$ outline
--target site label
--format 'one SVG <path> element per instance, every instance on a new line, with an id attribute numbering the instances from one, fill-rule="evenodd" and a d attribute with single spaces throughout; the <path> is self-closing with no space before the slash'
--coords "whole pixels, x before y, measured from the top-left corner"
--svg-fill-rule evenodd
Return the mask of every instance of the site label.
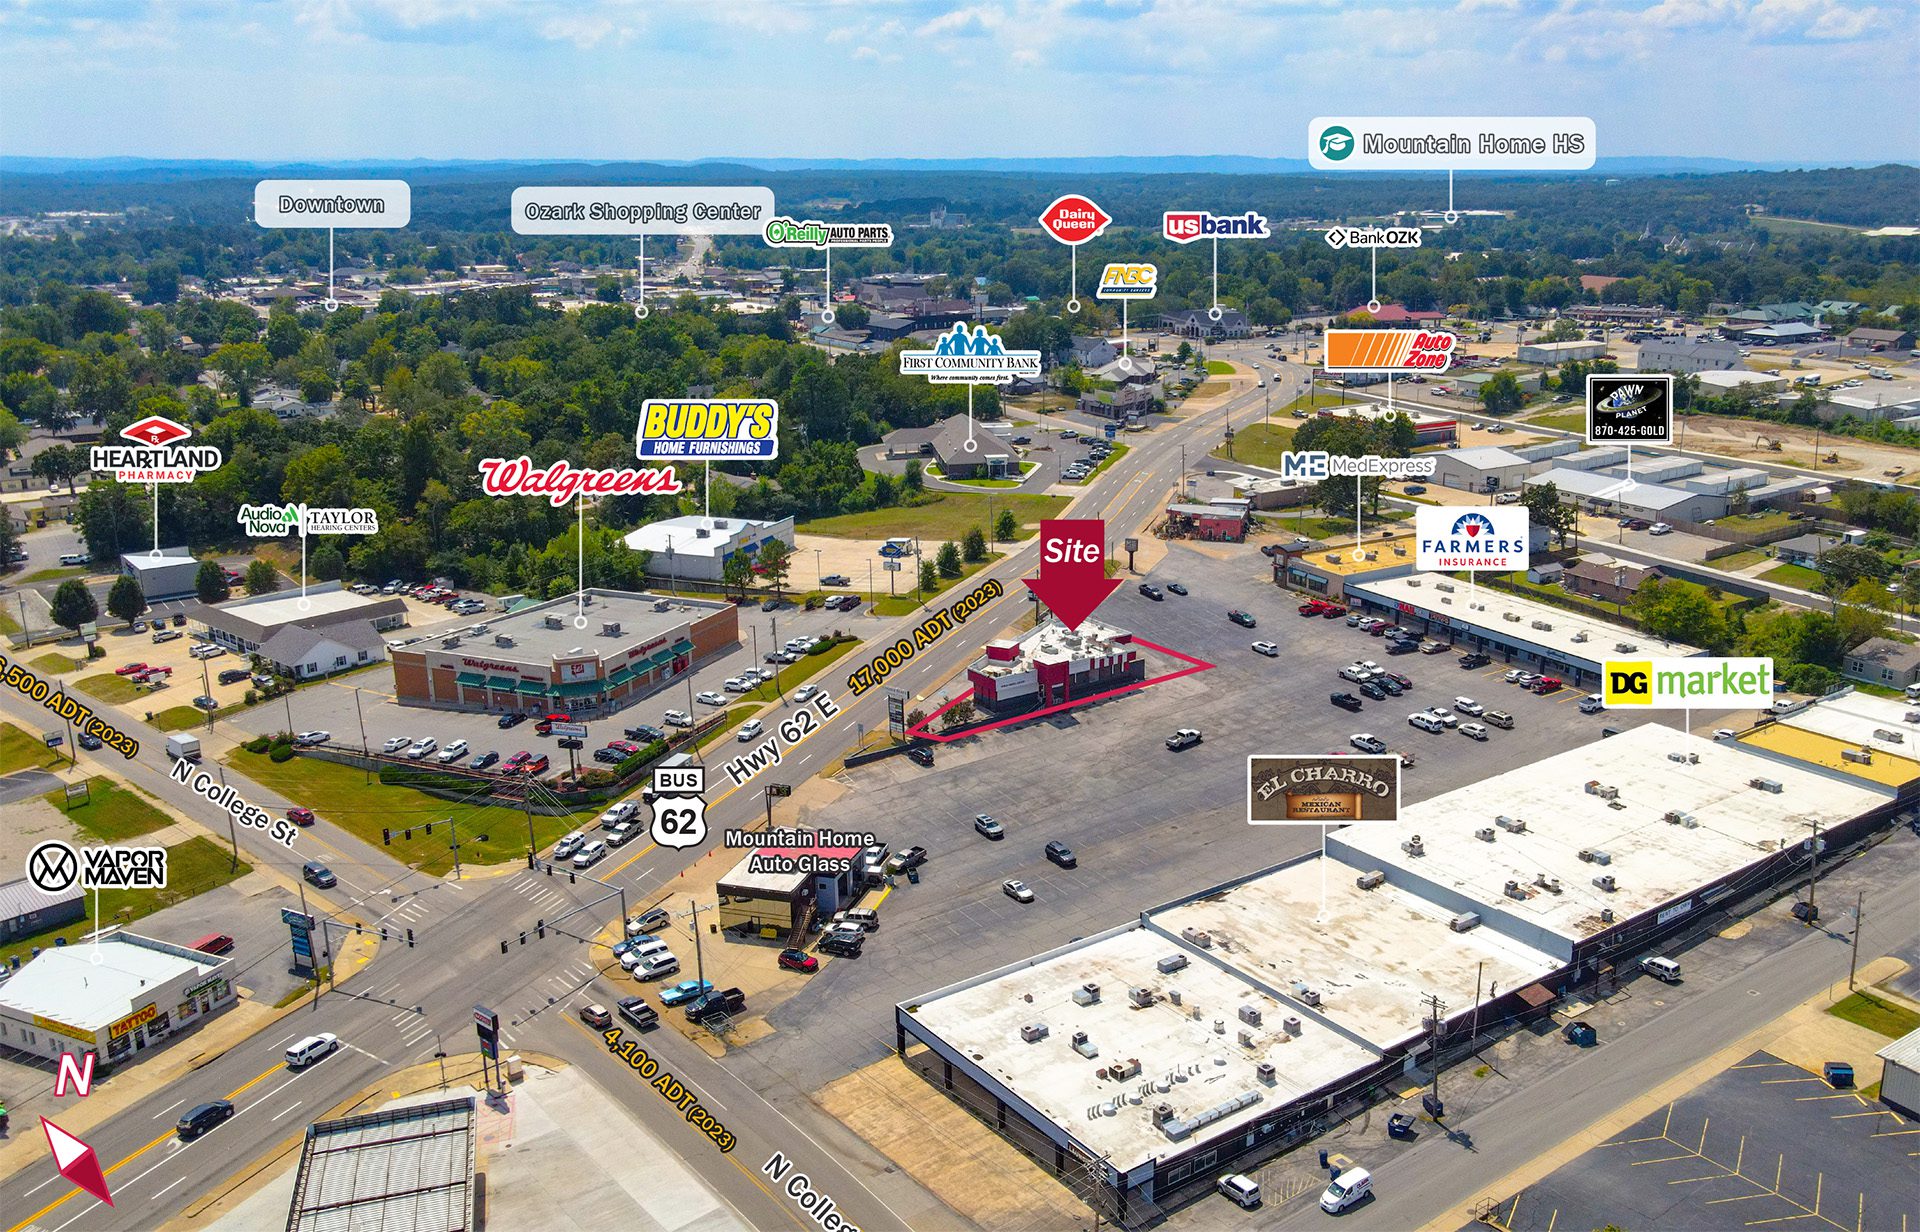
<path id="1" fill-rule="evenodd" d="M 1328 228 L 1325 238 L 1329 246 L 1337 250 L 1344 248 L 1361 249 L 1412 249 L 1421 247 L 1423 232 L 1420 227 L 1345 227 L 1335 226 Z"/>
<path id="2" fill-rule="evenodd" d="M 1589 443 L 1627 444 L 1670 442 L 1672 434 L 1674 375 L 1665 373 L 1657 374 L 1633 373 L 1629 374 L 1588 374 L 1586 387 L 1587 439 Z"/>
<path id="3" fill-rule="evenodd" d="M 781 215 L 767 223 L 763 236 L 765 243 L 772 247 L 804 247 L 823 250 L 829 247 L 890 247 L 894 241 L 892 225 L 883 223 L 850 223 L 828 224 L 815 220 L 797 221 Z"/>
<path id="4" fill-rule="evenodd" d="M 1594 166 L 1597 146 L 1594 121 L 1588 117 L 1402 117 L 1318 117 L 1308 122 L 1307 145 L 1310 166 L 1321 171 L 1440 170 L 1586 170 Z"/>
<path id="5" fill-rule="evenodd" d="M 1041 523 L 1041 565 L 1038 577 L 1022 580 L 1068 629 L 1077 629 L 1121 583 L 1119 578 L 1106 576 L 1105 523 L 1102 519 L 1044 519 Z"/>
<path id="6" fill-rule="evenodd" d="M 1105 300 L 1149 300 L 1156 294 L 1158 272 L 1157 267 L 1149 263 L 1114 262 L 1105 265 L 1096 290 L 1096 297 Z"/>
<path id="7" fill-rule="evenodd" d="M 904 350 L 900 352 L 900 374 L 921 376 L 935 384 L 1009 384 L 1022 377 L 1038 378 L 1041 373 L 1041 356 L 1038 350 L 1008 350 L 999 336 L 988 332 L 984 325 L 975 326 L 971 332 L 963 321 L 941 336 L 932 350 Z"/>
<path id="8" fill-rule="evenodd" d="M 1398 819 L 1401 760 L 1396 754 L 1378 755 L 1256 755 L 1248 757 L 1248 820 L 1250 825 L 1345 825 Z"/>

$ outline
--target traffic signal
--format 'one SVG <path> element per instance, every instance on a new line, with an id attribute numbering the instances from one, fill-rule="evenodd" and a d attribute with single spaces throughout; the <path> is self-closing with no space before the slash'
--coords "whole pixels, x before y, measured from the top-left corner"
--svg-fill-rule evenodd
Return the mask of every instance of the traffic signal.
<path id="1" fill-rule="evenodd" d="M 551 862 L 548 862 L 545 867 L 546 874 L 550 877 L 553 875 L 554 870 Z"/>
<path id="2" fill-rule="evenodd" d="M 500 944 L 501 946 L 501 951 L 503 955 L 507 954 L 509 951 L 509 944 L 506 940 L 502 940 Z"/>
<path id="3" fill-rule="evenodd" d="M 537 920 L 537 925 L 536 934 L 538 939 L 544 939 L 544 919 Z"/>
<path id="4" fill-rule="evenodd" d="M 412 835 L 412 828 L 408 826 L 403 833 L 403 838 L 410 842 Z"/>
<path id="5" fill-rule="evenodd" d="M 523 930 L 519 934 L 519 944 L 524 946 L 527 939 L 527 935 Z"/>
<path id="6" fill-rule="evenodd" d="M 380 925 L 379 934 L 380 938 L 384 943 L 388 938 L 388 926 L 383 924 Z"/>
<path id="7" fill-rule="evenodd" d="M 391 833 L 390 828 L 383 827 L 382 833 L 383 839 L 383 845 L 391 846 Z"/>
<path id="8" fill-rule="evenodd" d="M 415 943 L 414 932 L 413 928 L 406 928 L 406 941 L 409 948 L 413 947 Z"/>

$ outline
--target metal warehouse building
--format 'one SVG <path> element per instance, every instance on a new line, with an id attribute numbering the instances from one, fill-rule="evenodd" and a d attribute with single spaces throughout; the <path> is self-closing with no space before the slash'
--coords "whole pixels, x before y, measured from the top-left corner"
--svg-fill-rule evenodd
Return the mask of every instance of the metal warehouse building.
<path id="1" fill-rule="evenodd" d="M 1442 1049 L 1442 1063 L 1469 1050 L 1481 1026 L 1537 1016 L 1594 973 L 1624 966 L 1658 940 L 1803 870 L 1814 823 L 1830 843 L 1846 843 L 1885 823 L 1897 807 L 1893 792 L 1650 724 L 1406 808 L 1399 822 L 1351 825 L 1329 835 L 1326 858 L 1313 853 L 1144 912 L 1137 920 L 896 1005 L 896 1046 L 904 1059 L 1119 1221 L 1142 1223 L 1209 1186 L 1215 1176 L 1316 1133 L 1324 1119 L 1356 1113 Z"/>
<path id="2" fill-rule="evenodd" d="M 454 630 L 391 647 L 397 698 L 404 704 L 487 711 L 568 712 L 583 716 L 613 712 L 688 672 L 694 664 L 739 643 L 737 611 L 733 604 L 594 588 L 582 593 L 531 605 Z"/>
<path id="3" fill-rule="evenodd" d="M 1882 1048 L 1876 1055 L 1882 1059 L 1881 1100 L 1904 1112 L 1911 1118 L 1920 1119 L 1920 1030 L 1916 1030 Z"/>

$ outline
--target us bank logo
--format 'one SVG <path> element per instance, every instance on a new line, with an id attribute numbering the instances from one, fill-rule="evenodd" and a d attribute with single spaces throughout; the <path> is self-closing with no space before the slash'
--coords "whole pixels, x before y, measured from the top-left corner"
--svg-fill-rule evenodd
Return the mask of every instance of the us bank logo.
<path id="1" fill-rule="evenodd" d="M 1356 143 L 1350 130 L 1343 126 L 1332 125 L 1322 131 L 1317 142 L 1321 156 L 1331 161 L 1343 161 L 1353 153 Z"/>

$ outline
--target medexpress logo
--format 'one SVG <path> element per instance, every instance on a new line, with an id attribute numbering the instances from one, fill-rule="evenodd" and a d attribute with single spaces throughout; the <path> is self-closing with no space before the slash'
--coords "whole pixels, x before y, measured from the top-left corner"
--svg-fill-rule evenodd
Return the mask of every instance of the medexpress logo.
<path id="1" fill-rule="evenodd" d="M 1517 506 L 1469 510 L 1463 513 L 1443 507 L 1422 507 L 1416 511 L 1417 570 L 1460 570 L 1513 571 L 1527 568 L 1529 542 L 1527 509 Z"/>
<path id="2" fill-rule="evenodd" d="M 1332 125 L 1323 130 L 1319 135 L 1317 142 L 1321 156 L 1331 161 L 1342 161 L 1353 153 L 1356 144 L 1351 130 L 1339 125 Z"/>
<path id="3" fill-rule="evenodd" d="M 1681 659 L 1606 660 L 1602 666 L 1603 699 L 1606 706 L 1663 709 L 1739 706 L 1765 707 L 1773 701 L 1773 661 L 1769 658 L 1696 657 Z"/>
<path id="4" fill-rule="evenodd" d="M 1149 263 L 1133 263 L 1115 262 L 1105 265 L 1096 292 L 1096 297 L 1104 300 L 1123 299 L 1150 299 L 1156 294 L 1158 267 Z"/>
<path id="5" fill-rule="evenodd" d="M 1172 243 L 1184 244 L 1204 239 L 1233 238 L 1269 238 L 1271 234 L 1267 219 L 1253 210 L 1242 215 L 1224 216 L 1205 211 L 1168 211 L 1163 213 L 1163 236 Z"/>

